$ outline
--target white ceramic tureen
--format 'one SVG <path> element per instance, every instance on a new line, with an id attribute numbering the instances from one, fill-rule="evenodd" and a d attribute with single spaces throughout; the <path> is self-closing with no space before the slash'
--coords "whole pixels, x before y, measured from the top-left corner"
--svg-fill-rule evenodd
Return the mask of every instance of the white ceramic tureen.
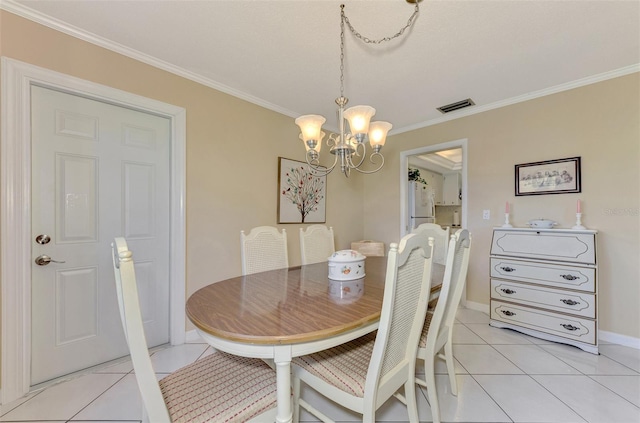
<path id="1" fill-rule="evenodd" d="M 557 222 L 551 220 L 545 219 L 536 219 L 528 222 L 529 226 L 532 228 L 547 229 L 551 228 L 556 225 L 557 225 Z"/>
<path id="2" fill-rule="evenodd" d="M 329 279 L 341 281 L 352 280 L 363 278 L 365 275 L 365 256 L 354 250 L 342 250 L 334 252 L 328 259 L 328 275 Z"/>

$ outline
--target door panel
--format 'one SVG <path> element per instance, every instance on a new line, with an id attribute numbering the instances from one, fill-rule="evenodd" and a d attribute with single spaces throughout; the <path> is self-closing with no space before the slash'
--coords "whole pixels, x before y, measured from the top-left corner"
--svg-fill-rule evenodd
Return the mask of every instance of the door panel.
<path id="1" fill-rule="evenodd" d="M 169 342 L 169 261 L 170 123 L 166 118 L 40 87 L 32 87 L 32 259 L 44 254 L 57 261 L 44 266 L 32 264 L 32 345 L 31 384 L 36 384 L 117 358 L 128 354 L 117 307 L 110 252 L 110 244 L 115 236 L 125 236 L 134 255 L 147 340 L 150 347 Z M 40 234 L 48 234 L 52 241 L 39 245 L 34 239 Z"/>

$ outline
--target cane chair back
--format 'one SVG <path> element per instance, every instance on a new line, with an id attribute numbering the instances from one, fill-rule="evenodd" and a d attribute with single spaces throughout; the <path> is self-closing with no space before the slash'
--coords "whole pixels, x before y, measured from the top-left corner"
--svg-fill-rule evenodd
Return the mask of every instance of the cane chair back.
<path id="1" fill-rule="evenodd" d="M 242 274 L 245 275 L 289 267 L 288 262 L 287 237 L 285 228 L 280 233 L 275 227 L 267 226 L 254 227 L 248 234 L 241 230 L 241 248 Z"/>
<path id="2" fill-rule="evenodd" d="M 433 223 L 424 223 L 413 229 L 411 233 L 419 233 L 423 232 L 427 234 L 427 236 L 433 237 L 435 242 L 434 247 L 433 263 L 444 265 L 446 262 L 448 246 L 450 234 L 450 228 L 443 229 L 440 225 Z"/>
<path id="3" fill-rule="evenodd" d="M 325 225 L 312 225 L 303 230 L 301 227 L 299 232 L 300 236 L 301 264 L 304 265 L 327 261 L 327 260 L 335 251 L 334 235 L 332 227 L 327 228 Z"/>

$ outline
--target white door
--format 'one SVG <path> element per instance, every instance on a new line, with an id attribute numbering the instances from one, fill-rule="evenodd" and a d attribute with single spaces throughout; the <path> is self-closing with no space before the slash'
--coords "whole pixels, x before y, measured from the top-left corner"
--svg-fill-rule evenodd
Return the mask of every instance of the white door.
<path id="1" fill-rule="evenodd" d="M 117 307 L 113 273 L 109 246 L 115 236 L 125 236 L 136 260 L 136 273 L 147 340 L 150 347 L 169 342 L 170 124 L 168 119 L 146 113 L 44 88 L 33 86 L 32 91 L 32 305 L 31 385 L 36 384 L 120 357 L 128 354 Z M 35 259 L 45 255 L 56 261 L 38 265 Z"/>

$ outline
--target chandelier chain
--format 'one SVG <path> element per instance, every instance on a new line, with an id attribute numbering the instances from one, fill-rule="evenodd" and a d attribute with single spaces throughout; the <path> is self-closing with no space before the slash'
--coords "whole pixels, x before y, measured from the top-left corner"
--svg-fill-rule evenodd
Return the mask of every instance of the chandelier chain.
<path id="1" fill-rule="evenodd" d="M 340 45 L 340 98 L 344 97 L 344 17 L 345 19 L 344 10 L 344 5 L 341 5 L 341 22 Z"/>
<path id="2" fill-rule="evenodd" d="M 414 11 L 408 20 L 406 25 L 402 28 L 394 35 L 381 38 L 382 39 L 373 40 L 359 33 L 352 25 L 349 20 L 346 16 L 344 12 L 344 5 L 341 5 L 342 31 L 344 31 L 344 23 L 345 21 L 353 35 L 365 43 L 370 44 L 379 44 L 390 41 L 401 36 L 413 23 L 419 12 L 419 2 L 416 2 Z M 342 39 L 344 36 L 342 32 Z"/>

